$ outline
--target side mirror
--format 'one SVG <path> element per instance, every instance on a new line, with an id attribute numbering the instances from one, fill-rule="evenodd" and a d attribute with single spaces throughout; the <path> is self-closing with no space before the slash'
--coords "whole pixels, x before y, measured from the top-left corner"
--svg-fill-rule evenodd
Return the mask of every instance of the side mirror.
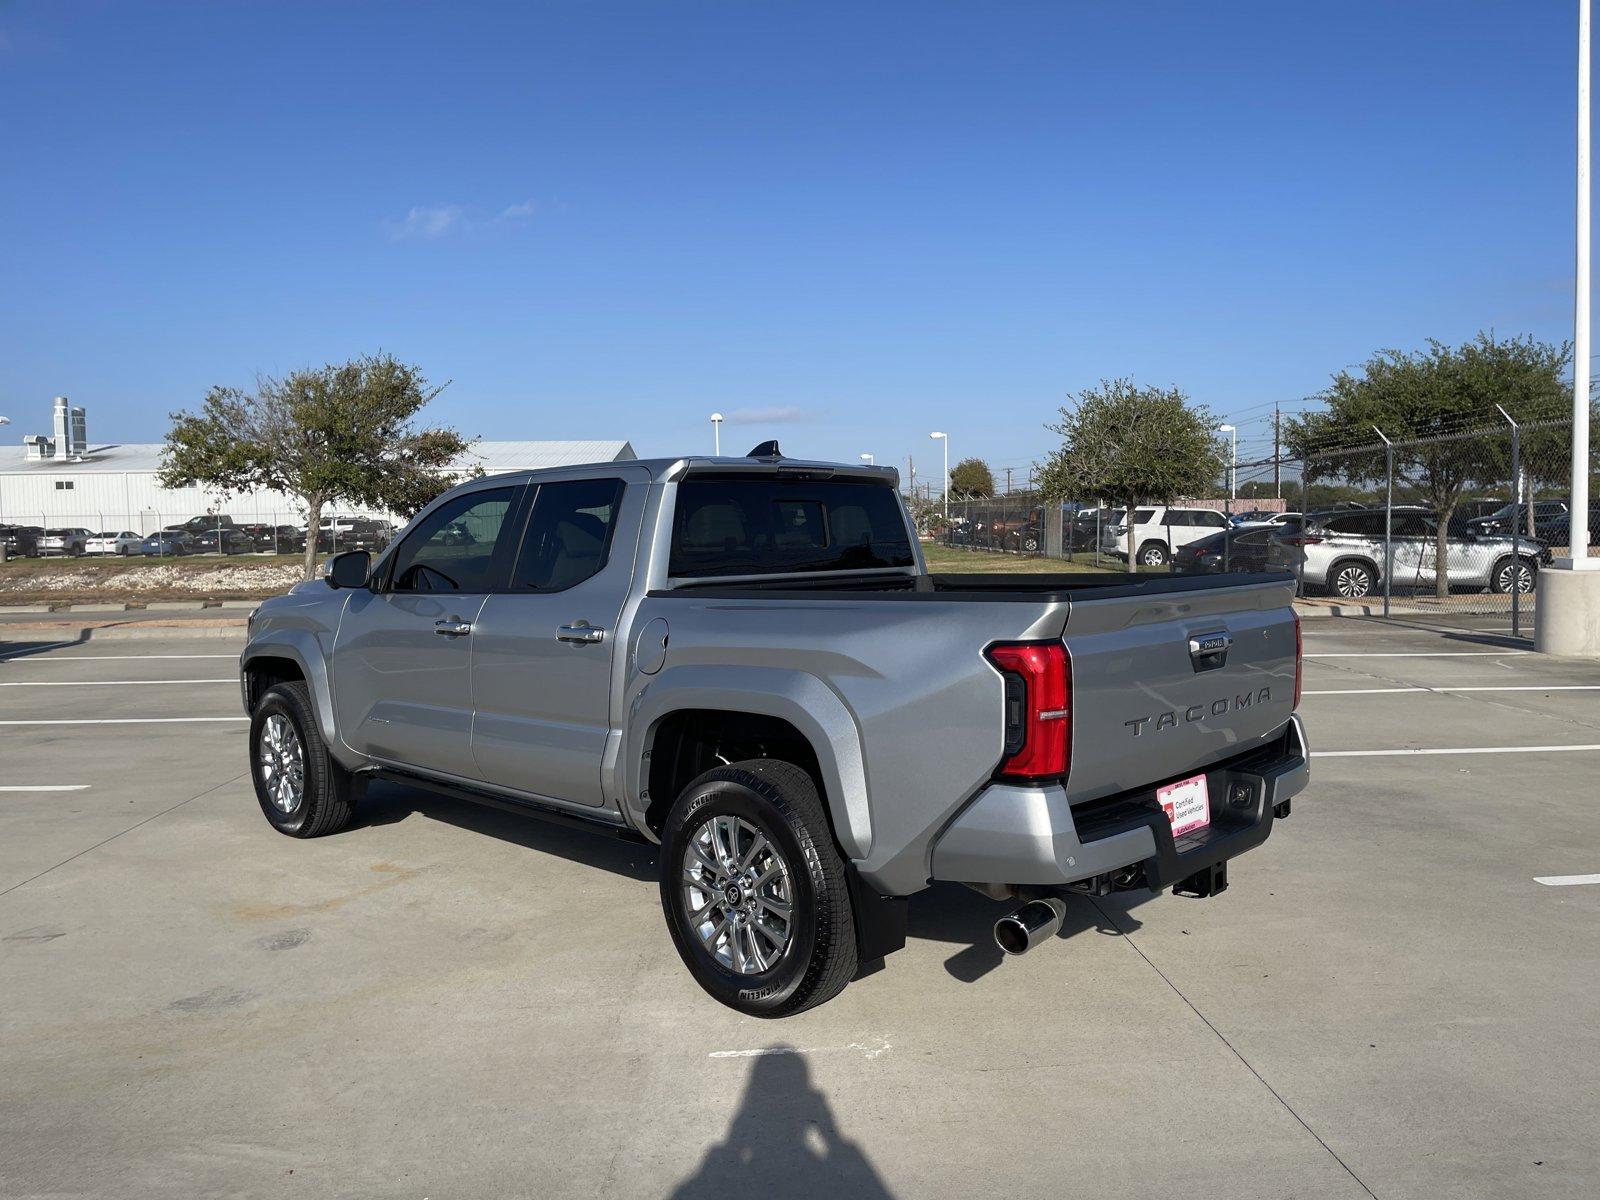
<path id="1" fill-rule="evenodd" d="M 328 558 L 325 570 L 325 579 L 331 588 L 361 588 L 367 585 L 370 571 L 371 555 L 367 550 L 354 550 L 340 553 Z"/>

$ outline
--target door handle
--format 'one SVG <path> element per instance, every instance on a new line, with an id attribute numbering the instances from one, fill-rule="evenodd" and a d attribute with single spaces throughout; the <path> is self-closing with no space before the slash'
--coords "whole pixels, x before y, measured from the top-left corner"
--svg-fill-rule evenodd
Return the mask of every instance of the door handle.
<path id="1" fill-rule="evenodd" d="M 455 637 L 469 635 L 473 629 L 473 625 L 469 622 L 461 621 L 458 617 L 436 621 L 434 625 L 434 632 L 442 636 Z"/>
<path id="2" fill-rule="evenodd" d="M 602 642 L 606 631 L 601 627 L 592 626 L 581 620 L 572 624 L 558 626 L 556 637 L 560 640 L 569 642 L 593 644 Z"/>

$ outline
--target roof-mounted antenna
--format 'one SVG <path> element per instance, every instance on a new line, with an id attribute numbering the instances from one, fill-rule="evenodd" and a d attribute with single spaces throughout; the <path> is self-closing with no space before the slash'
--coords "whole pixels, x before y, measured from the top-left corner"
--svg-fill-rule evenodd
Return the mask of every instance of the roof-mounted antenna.
<path id="1" fill-rule="evenodd" d="M 780 450 L 778 441 L 774 439 L 760 443 L 749 452 L 746 457 L 758 459 L 779 459 L 783 457 Z"/>

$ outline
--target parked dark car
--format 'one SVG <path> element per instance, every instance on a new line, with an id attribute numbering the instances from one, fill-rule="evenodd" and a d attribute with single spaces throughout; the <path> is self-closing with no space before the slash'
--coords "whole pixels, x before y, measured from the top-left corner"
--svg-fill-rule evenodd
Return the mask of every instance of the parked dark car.
<path id="1" fill-rule="evenodd" d="M 305 549 L 306 533 L 302 527 L 284 524 L 277 525 L 258 523 L 237 526 L 251 539 L 253 550 L 257 552 L 298 553 Z"/>
<path id="2" fill-rule="evenodd" d="M 1532 504 L 1533 536 L 1548 545 L 1566 546 L 1570 544 L 1570 510 L 1568 500 L 1537 500 Z M 1514 526 L 1517 533 L 1528 537 L 1529 505 L 1525 502 L 1519 505 L 1505 504 L 1489 514 L 1471 519 L 1466 524 L 1476 534 L 1509 536 Z M 1600 531 L 1600 503 L 1590 506 L 1588 521 L 1591 543 Z"/>
<path id="3" fill-rule="evenodd" d="M 394 532 L 387 522 L 375 519 L 358 518 L 331 528 L 325 526 L 318 531 L 317 548 L 319 552 L 328 553 L 350 550 L 366 550 L 376 553 L 386 547 Z M 452 525 L 445 530 L 440 545 L 470 545 L 474 538 L 465 528 Z"/>
<path id="4" fill-rule="evenodd" d="M 174 531 L 187 533 L 193 535 L 220 527 L 231 527 L 236 524 L 231 516 L 218 514 L 208 514 L 190 518 L 186 521 L 164 527 L 164 531 Z"/>
<path id="5" fill-rule="evenodd" d="M 1173 571 L 1180 573 L 1218 573 L 1226 571 L 1264 571 L 1268 569 L 1268 552 L 1274 535 L 1297 531 L 1299 527 L 1297 520 L 1278 524 L 1236 528 L 1214 534 L 1178 548 L 1173 554 Z"/>
<path id="6" fill-rule="evenodd" d="M 192 553 L 192 540 L 187 533 L 175 530 L 164 530 L 147 536 L 141 543 L 138 553 L 145 556 L 163 556 L 178 557 Z"/>
<path id="7" fill-rule="evenodd" d="M 10 557 L 37 556 L 40 552 L 38 543 L 44 535 L 44 529 L 40 527 L 13 525 L 0 525 L 0 542 Z"/>
<path id="8" fill-rule="evenodd" d="M 194 534 L 191 540 L 190 552 L 198 554 L 237 554 L 254 552 L 254 540 L 241 529 L 229 525 L 216 528 L 209 528 Z"/>

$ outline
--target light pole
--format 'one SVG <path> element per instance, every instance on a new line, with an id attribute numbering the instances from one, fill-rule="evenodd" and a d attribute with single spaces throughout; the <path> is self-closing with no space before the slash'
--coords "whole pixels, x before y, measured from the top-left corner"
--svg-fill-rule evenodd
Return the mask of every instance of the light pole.
<path id="1" fill-rule="evenodd" d="M 1594 566 L 1588 560 L 1590 352 L 1590 320 L 1591 126 L 1590 105 L 1591 61 L 1591 0 L 1579 0 L 1579 13 L 1577 81 L 1576 230 L 1573 420 L 1571 463 L 1569 552 L 1573 569 Z"/>
<path id="2" fill-rule="evenodd" d="M 860 460 L 865 462 L 869 465 L 875 465 L 875 456 L 871 453 L 863 453 L 859 455 Z"/>
<path id="3" fill-rule="evenodd" d="M 936 431 L 930 433 L 930 438 L 943 441 L 944 472 L 943 515 L 948 523 L 949 514 L 949 494 L 950 488 L 949 455 L 948 451 L 949 443 L 948 435 L 944 432 Z"/>
<path id="4" fill-rule="evenodd" d="M 720 426 L 724 419 L 723 413 L 718 412 L 713 412 L 710 417 L 714 431 L 714 452 L 716 456 L 720 456 Z"/>
<path id="5" fill-rule="evenodd" d="M 1600 608 L 1600 559 L 1588 556 L 1589 524 L 1589 462 L 1591 226 L 1591 0 L 1578 1 L 1574 337 L 1573 405 L 1568 556 L 1554 559 L 1549 569 L 1538 571 L 1535 590 L 1535 650 L 1551 654 L 1600 658 L 1600 625 L 1594 615 Z"/>
<path id="6" fill-rule="evenodd" d="M 1234 425 L 1225 423 L 1218 426 L 1218 431 L 1229 434 L 1231 439 L 1230 484 L 1230 500 L 1236 500 L 1237 444 L 1237 430 Z"/>

